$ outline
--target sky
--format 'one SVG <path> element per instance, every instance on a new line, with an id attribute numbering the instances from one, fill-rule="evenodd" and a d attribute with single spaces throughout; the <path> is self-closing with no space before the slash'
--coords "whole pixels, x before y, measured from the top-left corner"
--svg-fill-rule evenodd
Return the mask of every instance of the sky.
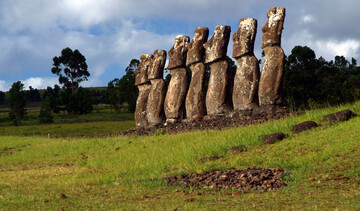
<path id="1" fill-rule="evenodd" d="M 291 54 L 292 47 L 299 45 L 307 46 L 314 50 L 317 57 L 321 56 L 328 60 L 332 60 L 336 55 L 340 55 L 359 60 L 360 54 L 360 29 L 358 22 L 360 18 L 360 1 L 356 0 L 227 0 L 220 1 L 216 0 L 0 0 L 0 68 L 0 91 L 8 91 L 13 82 L 20 80 L 24 83 L 26 90 L 30 85 L 34 88 L 42 89 L 58 83 L 58 77 L 51 73 L 53 57 L 60 56 L 62 49 L 69 47 L 73 50 L 77 49 L 86 57 L 90 75 L 89 80 L 80 85 L 87 87 L 107 86 L 109 81 L 123 76 L 126 68 L 132 59 L 139 59 L 142 53 L 151 53 L 157 49 L 170 50 L 174 42 L 174 38 L 180 34 L 187 35 L 192 39 L 196 26 L 207 26 L 210 31 L 209 39 L 216 25 L 231 25 L 232 34 L 238 30 L 238 21 L 244 17 L 251 17 L 258 20 L 258 26 L 255 47 L 255 54 L 260 60 L 262 51 L 260 47 L 262 34 L 261 29 L 267 21 L 266 14 L 270 7 L 286 7 L 286 14 L 282 39 L 282 47 L 287 55 Z M 232 41 L 228 47 L 228 56 L 232 54 Z"/>

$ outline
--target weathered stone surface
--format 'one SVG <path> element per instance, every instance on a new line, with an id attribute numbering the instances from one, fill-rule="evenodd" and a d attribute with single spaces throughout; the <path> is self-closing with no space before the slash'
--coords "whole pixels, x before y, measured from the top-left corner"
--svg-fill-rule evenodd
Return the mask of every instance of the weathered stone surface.
<path id="1" fill-rule="evenodd" d="M 326 115 L 323 118 L 324 121 L 334 122 L 338 122 L 347 121 L 357 115 L 350 110 L 348 109 L 341 111 L 332 114 Z"/>
<path id="2" fill-rule="evenodd" d="M 262 29 L 263 35 L 261 48 L 263 48 L 271 46 L 281 46 L 281 35 L 282 33 L 285 16 L 285 8 L 279 7 L 272 7 L 274 8 L 270 8 L 267 14 L 268 19 L 266 23 Z"/>
<path id="3" fill-rule="evenodd" d="M 276 133 L 268 135 L 267 135 L 262 138 L 264 139 L 262 139 L 264 144 L 274 144 L 275 142 L 283 140 L 286 136 L 286 134 L 282 133 Z"/>
<path id="4" fill-rule="evenodd" d="M 293 131 L 297 133 L 307 130 L 311 129 L 315 127 L 318 127 L 318 124 L 316 122 L 312 121 L 306 121 L 304 122 L 303 122 L 299 124 L 293 126 Z"/>
<path id="5" fill-rule="evenodd" d="M 148 99 L 147 106 L 147 118 L 149 125 L 157 125 L 162 123 L 165 122 L 164 106 L 164 102 L 166 94 L 166 85 L 163 79 L 159 79 L 155 79 L 151 80 L 151 87 Z"/>
<path id="6" fill-rule="evenodd" d="M 258 89 L 260 76 L 259 65 L 257 58 L 253 55 L 246 55 L 236 59 L 238 63 L 237 69 L 234 80 L 233 95 L 232 97 L 233 101 L 234 110 L 239 111 L 251 110 L 258 106 Z"/>
<path id="7" fill-rule="evenodd" d="M 134 72 L 135 76 L 135 83 L 136 87 L 138 85 L 144 84 L 149 82 L 148 75 L 148 68 L 153 57 L 153 55 L 149 54 L 142 54 L 140 58 L 140 63 Z"/>
<path id="8" fill-rule="evenodd" d="M 186 64 L 188 66 L 195 63 L 199 62 L 203 62 L 204 57 L 205 53 L 205 49 L 203 45 L 207 40 L 208 38 L 209 33 L 209 29 L 206 27 L 197 27 L 194 33 L 195 33 L 194 37 L 188 46 L 188 48 Z"/>
<path id="9" fill-rule="evenodd" d="M 227 49 L 229 41 L 231 29 L 230 26 L 220 25 L 219 25 L 215 27 L 214 34 L 209 41 L 204 44 L 205 50 L 205 64 L 207 64 L 221 60 L 226 58 Z"/>
<path id="10" fill-rule="evenodd" d="M 135 116 L 136 127 L 144 127 L 148 126 L 147 115 L 147 107 L 148 97 L 150 92 L 151 86 L 149 83 L 147 83 L 138 86 L 139 92 L 136 105 Z"/>
<path id="11" fill-rule="evenodd" d="M 170 70 L 173 69 L 181 67 L 185 67 L 186 63 L 186 57 L 188 49 L 188 46 L 190 39 L 188 36 L 183 35 L 179 35 L 175 38 L 174 43 L 174 45 L 170 50 L 168 53 L 169 55 L 169 63 L 167 68 Z"/>
<path id="12" fill-rule="evenodd" d="M 211 72 L 209 81 L 208 88 L 206 95 L 206 107 L 208 115 L 214 115 L 226 113 L 230 110 L 230 106 L 228 104 L 228 96 L 229 92 L 228 87 L 228 62 L 225 60 L 221 60 L 210 64 Z"/>
<path id="13" fill-rule="evenodd" d="M 185 99 L 187 91 L 187 80 L 186 69 L 184 68 L 177 68 L 171 70 L 172 76 L 170 81 L 165 99 L 164 108 L 166 117 L 166 121 L 172 123 L 183 118 L 185 114 Z"/>
<path id="14" fill-rule="evenodd" d="M 205 99 L 204 80 L 205 72 L 205 65 L 201 62 L 200 62 L 190 65 L 190 68 L 192 72 L 192 77 L 191 82 L 189 86 L 188 92 L 186 96 L 186 100 L 185 104 L 186 108 L 186 115 L 188 120 L 198 119 L 202 119 L 206 114 Z"/>
<path id="15" fill-rule="evenodd" d="M 150 63 L 149 65 L 148 74 L 148 78 L 149 80 L 156 79 L 162 79 L 163 77 L 163 73 L 165 65 L 167 55 L 165 50 L 162 50 L 158 49 L 153 52 L 153 58 Z"/>
<path id="16" fill-rule="evenodd" d="M 254 45 L 255 40 L 257 31 L 257 20 L 252 18 L 246 17 L 247 18 L 242 18 L 239 23 L 239 27 L 238 31 L 234 33 L 232 37 L 233 41 L 233 52 L 232 57 L 234 58 L 238 58 L 244 55 L 253 55 Z"/>
<path id="17" fill-rule="evenodd" d="M 261 71 L 261 75 L 259 85 L 259 90 L 258 94 L 259 96 L 259 106 L 276 105 L 282 105 L 283 101 L 283 87 L 284 65 L 284 61 L 285 57 L 284 52 L 281 47 L 274 46 L 272 47 L 268 47 L 264 48 L 265 58 L 263 66 Z"/>

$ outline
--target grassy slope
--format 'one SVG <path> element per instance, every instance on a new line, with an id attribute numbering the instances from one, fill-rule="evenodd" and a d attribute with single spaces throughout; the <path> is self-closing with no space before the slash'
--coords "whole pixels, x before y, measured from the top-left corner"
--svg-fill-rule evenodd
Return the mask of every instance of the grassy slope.
<path id="1" fill-rule="evenodd" d="M 131 209 L 219 209 L 291 209 L 295 208 L 322 209 L 360 209 L 360 117 L 355 118 L 349 121 L 331 126 L 321 120 L 323 115 L 349 107 L 354 111 L 359 112 L 360 102 L 350 106 L 311 111 L 301 116 L 269 122 L 265 124 L 219 131 L 207 131 L 187 133 L 175 135 L 164 135 L 149 137 L 112 138 L 100 139 L 93 138 L 87 139 L 61 139 L 6 137 L 0 137 L 0 207 L 7 209 L 31 208 L 54 209 L 112 209 L 116 208 Z M 230 190 L 226 191 L 202 190 L 190 189 L 184 190 L 166 186 L 160 178 L 175 174 L 205 171 L 215 169 L 260 167 L 259 166 L 283 168 L 292 175 L 285 178 L 289 186 L 274 192 L 252 192 L 240 194 Z M 308 120 L 314 120 L 323 126 L 300 134 L 292 134 L 290 126 Z M 290 136 L 281 142 L 271 145 L 262 145 L 259 136 L 275 132 L 286 132 Z M 227 155 L 227 150 L 236 145 L 246 145 L 249 151 L 236 155 Z M 199 158 L 223 154 L 223 159 L 203 163 L 199 163 Z M 60 194 L 65 194 L 68 198 L 62 199 Z"/>

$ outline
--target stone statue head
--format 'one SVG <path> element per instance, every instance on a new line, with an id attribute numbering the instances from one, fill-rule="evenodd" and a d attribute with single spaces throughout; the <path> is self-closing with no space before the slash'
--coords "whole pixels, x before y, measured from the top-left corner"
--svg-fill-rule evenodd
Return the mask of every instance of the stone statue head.
<path id="1" fill-rule="evenodd" d="M 134 72 L 135 76 L 135 85 L 137 86 L 149 82 L 148 75 L 148 69 L 151 61 L 153 57 L 153 55 L 149 54 L 142 54 L 140 58 L 140 63 Z"/>
<path id="2" fill-rule="evenodd" d="M 214 62 L 220 59 L 224 59 L 226 58 L 227 48 L 229 41 L 231 29 L 230 26 L 223 25 L 219 25 L 215 27 L 214 33 L 210 40 L 204 44 L 205 52 L 205 63 L 209 63 Z"/>
<path id="3" fill-rule="evenodd" d="M 167 55 L 165 50 L 162 50 L 158 49 L 153 52 L 153 58 L 150 63 L 148 71 L 148 78 L 149 80 L 156 79 L 162 79 L 163 77 L 163 72 L 166 60 Z"/>
<path id="4" fill-rule="evenodd" d="M 179 35 L 175 38 L 174 43 L 174 45 L 170 50 L 168 53 L 169 55 L 169 63 L 167 68 L 171 70 L 172 69 L 178 68 L 181 67 L 185 67 L 186 63 L 186 57 L 188 49 L 188 46 L 190 39 L 188 36 L 183 35 Z"/>
<path id="5" fill-rule="evenodd" d="M 239 28 L 237 32 L 233 34 L 232 38 L 233 40 L 233 53 L 232 58 L 237 58 L 247 54 L 253 54 L 254 46 L 255 39 L 257 31 L 257 20 L 252 18 L 246 17 L 247 18 L 242 18 L 239 23 Z"/>
<path id="6" fill-rule="evenodd" d="M 272 7 L 274 8 L 270 8 L 267 14 L 268 19 L 266 23 L 262 29 L 263 33 L 261 49 L 269 46 L 280 46 L 281 44 L 281 35 L 282 33 L 285 16 L 285 8 L 279 7 Z"/>
<path id="7" fill-rule="evenodd" d="M 194 37 L 190 43 L 188 49 L 187 56 L 186 65 L 188 65 L 203 61 L 205 54 L 205 49 L 203 45 L 207 40 L 208 38 L 209 33 L 209 29 L 206 27 L 197 27 L 194 32 L 195 33 Z"/>

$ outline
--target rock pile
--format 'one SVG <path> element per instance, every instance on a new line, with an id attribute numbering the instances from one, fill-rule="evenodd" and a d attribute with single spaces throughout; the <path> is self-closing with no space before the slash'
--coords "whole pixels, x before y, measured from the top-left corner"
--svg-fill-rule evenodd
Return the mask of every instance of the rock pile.
<path id="1" fill-rule="evenodd" d="M 197 174 L 196 173 L 190 174 L 176 175 L 165 178 L 166 181 L 169 185 L 178 186 L 185 188 L 193 187 L 198 188 L 221 189 L 233 189 L 241 191 L 258 190 L 270 191 L 286 186 L 286 183 L 280 179 L 285 175 L 284 170 L 275 168 L 250 168 L 245 170 L 238 169 L 222 170 L 218 170 Z"/>

